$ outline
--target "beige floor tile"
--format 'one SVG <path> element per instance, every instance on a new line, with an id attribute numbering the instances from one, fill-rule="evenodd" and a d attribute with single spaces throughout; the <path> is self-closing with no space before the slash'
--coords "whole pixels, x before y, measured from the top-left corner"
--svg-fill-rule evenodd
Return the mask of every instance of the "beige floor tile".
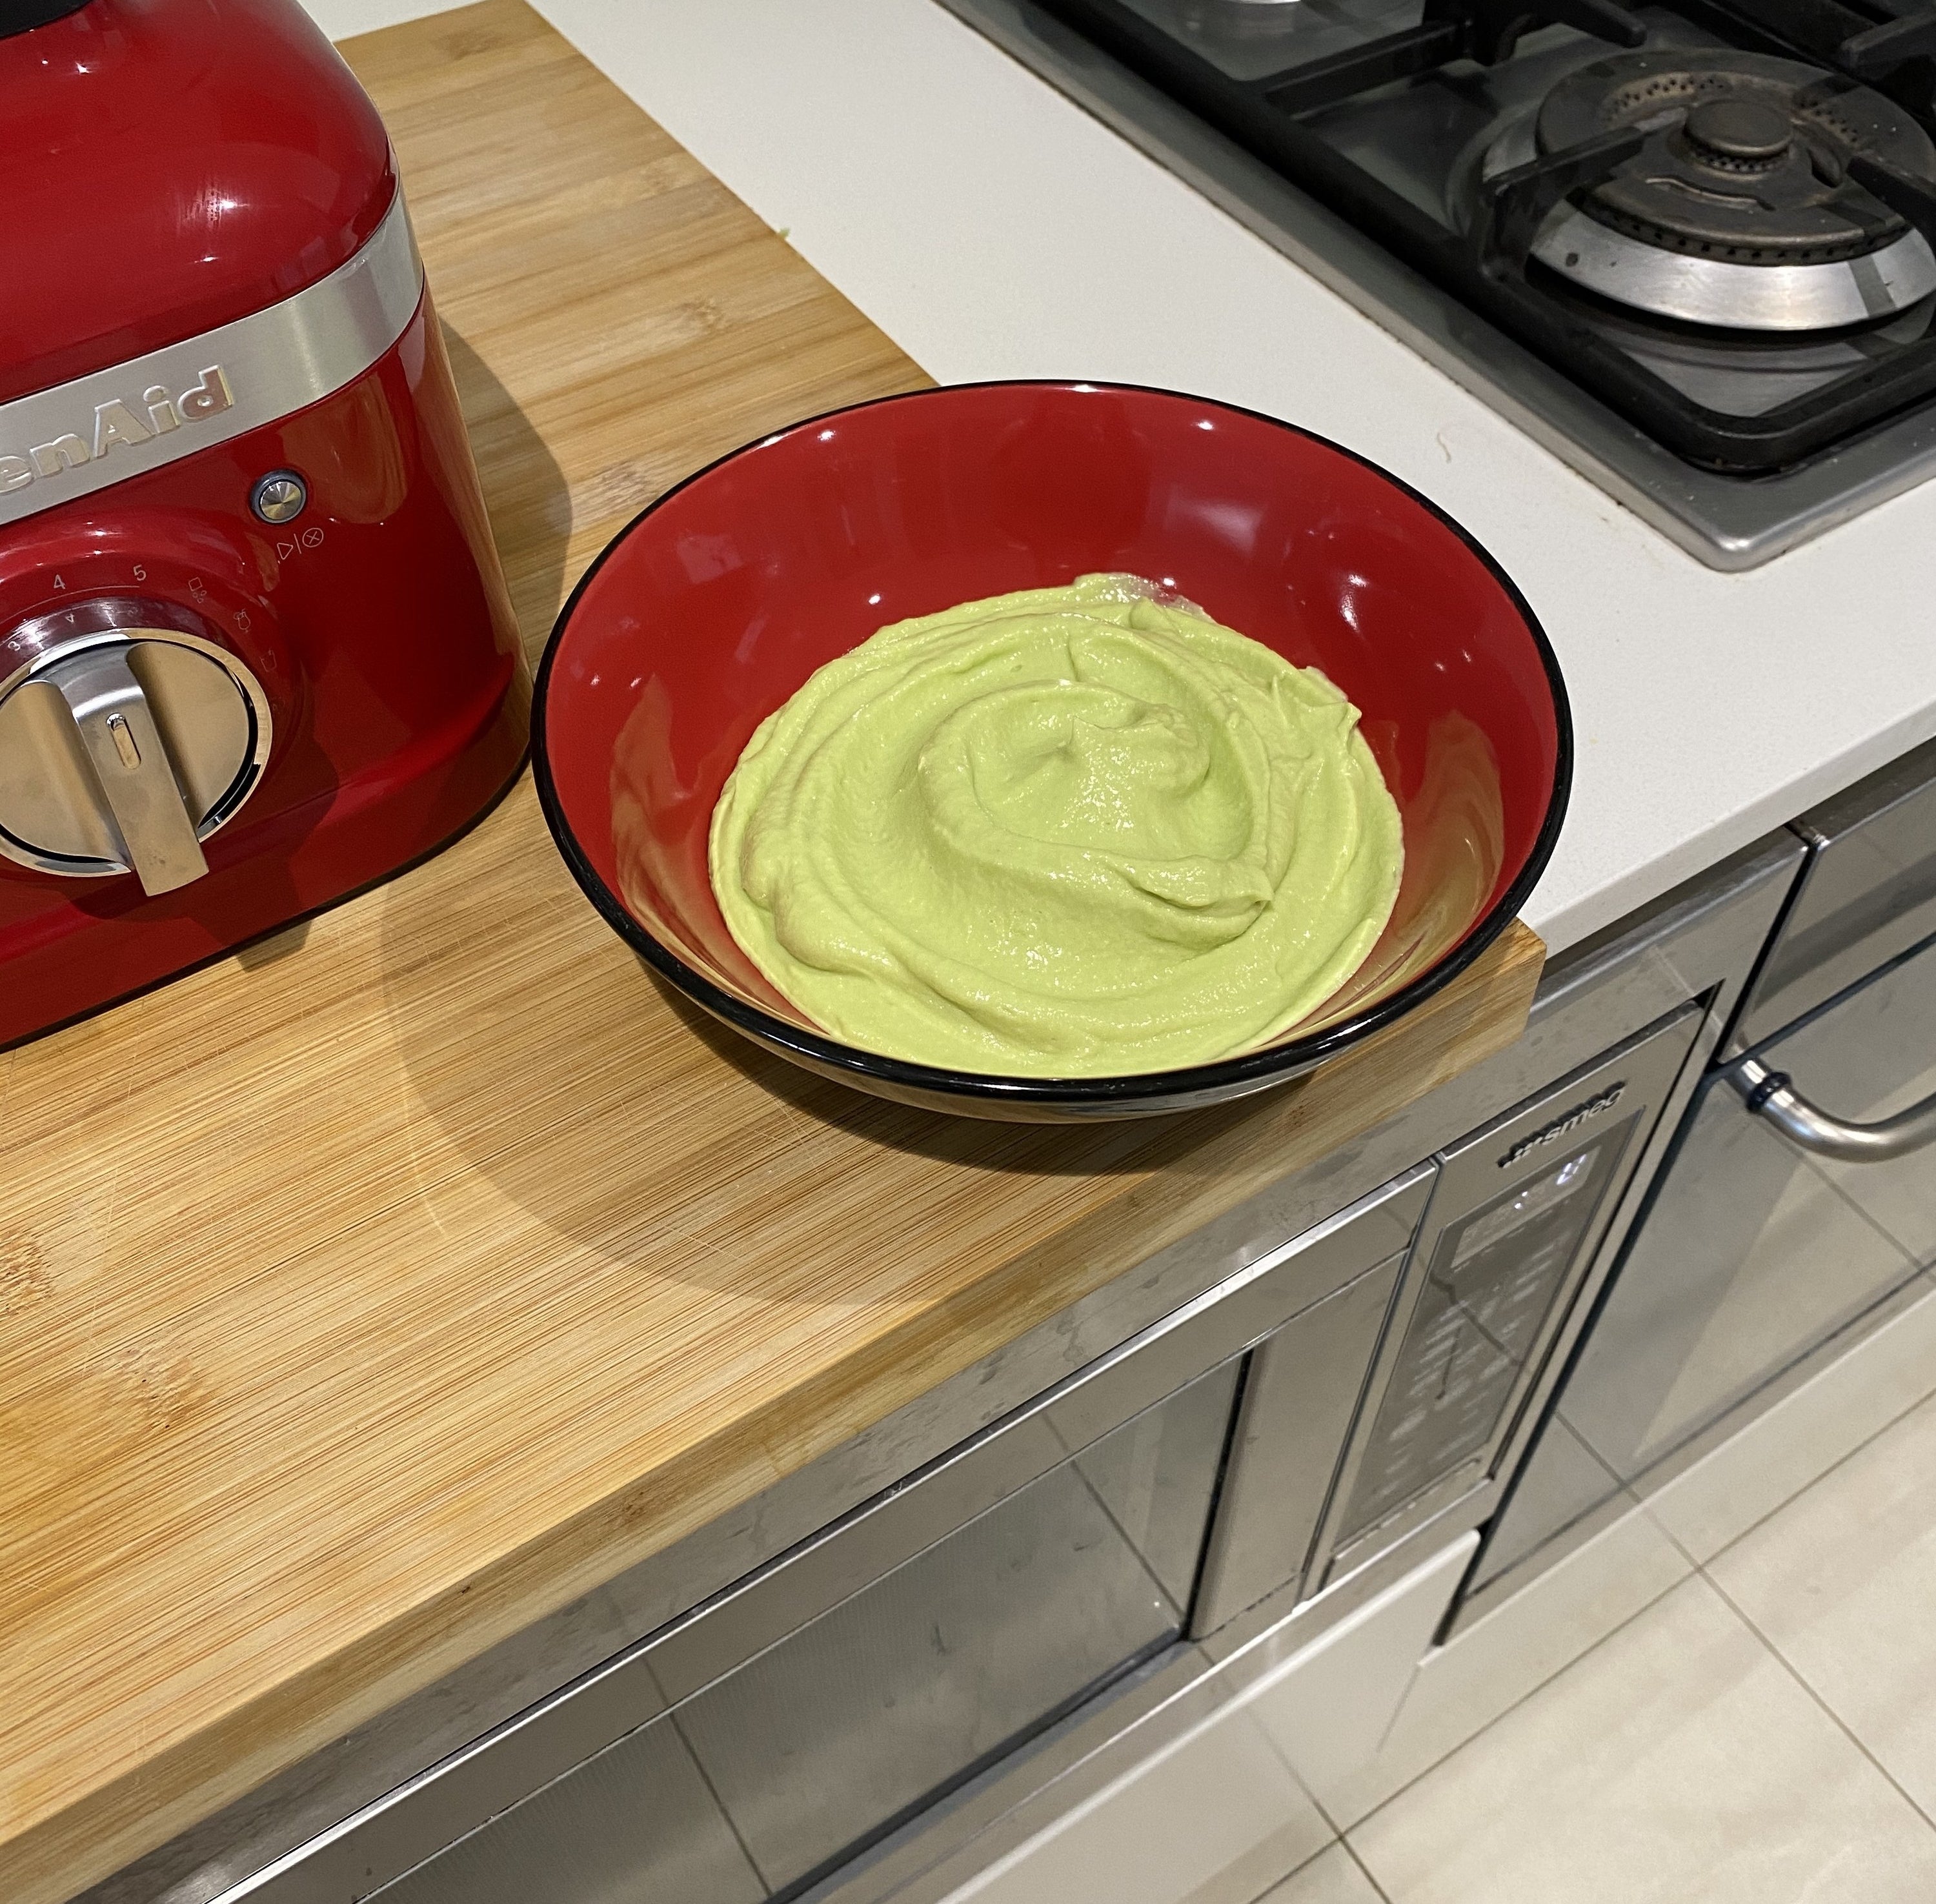
<path id="1" fill-rule="evenodd" d="M 1897 1792 L 1703 1578 L 1687 1580 L 1351 1832 L 1351 1842 L 1391 1904 L 1923 1904 L 1936 1893 L 1936 1832 Z"/>
<path id="2" fill-rule="evenodd" d="M 1353 1789 L 1365 1764 L 1378 1757 L 1379 1745 L 1412 1688 L 1419 1666 L 1478 1545 L 1478 1536 L 1469 1532 L 1287 1659 L 1251 1694 L 1249 1709 L 1305 1790 L 1342 1830 L 1348 1808 L 1339 1805 L 1339 1797 Z M 1475 1732 L 1490 1714 L 1481 1714 L 1470 1727 Z"/>
<path id="3" fill-rule="evenodd" d="M 1936 1816 L 1936 1399 L 1904 1417 L 1709 1563 L 1711 1576 L 1919 1803 Z"/>
<path id="4" fill-rule="evenodd" d="M 1347 1830 L 1691 1573 L 1692 1563 L 1638 1507 L 1571 1553 L 1444 1645 L 1425 1654 L 1389 1731 L 1374 1756 L 1346 1775 L 1313 1785 L 1314 1793 L 1334 1825 Z"/>
<path id="5" fill-rule="evenodd" d="M 971 1845 L 963 1858 L 974 1869 L 944 1891 L 948 1904 L 1231 1904 L 1254 1898 L 1277 1874 L 1299 1866 L 1333 1839 L 1329 1827 L 1288 1771 L 1249 1710 L 1232 1709 L 1179 1743 L 1135 1766 L 991 1864 Z"/>
<path id="6" fill-rule="evenodd" d="M 1936 1288 L 1924 1279 L 1924 1294 L 1689 1469 L 1652 1492 L 1641 1483 L 1650 1512 L 1696 1563 L 1705 1562 L 1767 1515 L 1787 1503 L 1879 1431 L 1936 1391 Z"/>
<path id="7" fill-rule="evenodd" d="M 1257 1904 L 1382 1904 L 1378 1890 L 1367 1879 L 1357 1863 L 1342 1844 L 1336 1844 L 1292 1874 L 1257 1900 Z"/>

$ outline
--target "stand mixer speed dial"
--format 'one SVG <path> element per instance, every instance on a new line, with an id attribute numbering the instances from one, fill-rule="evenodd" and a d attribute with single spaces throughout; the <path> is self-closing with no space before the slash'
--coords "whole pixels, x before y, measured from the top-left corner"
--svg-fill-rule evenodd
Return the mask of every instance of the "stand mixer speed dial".
<path id="1" fill-rule="evenodd" d="M 93 601 L 17 627 L 6 639 L 5 650 L 22 660 L 0 683 L 0 854 L 40 871 L 89 878 L 135 872 L 149 895 L 189 885 L 208 871 L 201 843 L 231 818 L 253 791 L 268 756 L 271 734 L 269 704 L 259 683 L 234 653 L 193 630 L 184 613 L 156 602 L 117 599 Z"/>

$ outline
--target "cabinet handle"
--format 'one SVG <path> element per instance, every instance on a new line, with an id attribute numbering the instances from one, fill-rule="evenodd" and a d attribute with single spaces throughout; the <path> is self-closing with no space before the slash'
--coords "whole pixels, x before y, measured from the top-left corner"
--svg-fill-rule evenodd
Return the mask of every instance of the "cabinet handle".
<path id="1" fill-rule="evenodd" d="M 1815 1154 L 1844 1162 L 1886 1161 L 1903 1156 L 1936 1141 L 1936 1096 L 1931 1096 L 1891 1118 L 1869 1125 L 1843 1121 L 1818 1108 L 1795 1091 L 1786 1073 L 1771 1070 L 1754 1058 L 1746 1058 L 1730 1067 L 1724 1074 L 1746 1101 L 1749 1110 L 1766 1118 L 1798 1146 Z"/>

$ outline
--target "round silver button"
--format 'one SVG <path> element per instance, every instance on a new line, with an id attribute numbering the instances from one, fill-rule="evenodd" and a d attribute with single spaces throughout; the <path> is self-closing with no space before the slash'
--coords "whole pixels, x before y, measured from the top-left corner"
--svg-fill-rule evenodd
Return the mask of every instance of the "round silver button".
<path id="1" fill-rule="evenodd" d="M 300 514 L 307 503 L 307 487 L 301 477 L 291 471 L 271 472 L 258 480 L 250 495 L 250 508 L 261 520 L 275 525 L 286 523 Z"/>

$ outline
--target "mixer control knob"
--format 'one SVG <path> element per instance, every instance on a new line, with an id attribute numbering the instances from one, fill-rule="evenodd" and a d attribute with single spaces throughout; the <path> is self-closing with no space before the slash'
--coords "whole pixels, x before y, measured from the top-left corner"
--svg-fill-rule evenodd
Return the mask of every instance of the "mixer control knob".
<path id="1" fill-rule="evenodd" d="M 123 852 L 149 895 L 169 891 L 205 875 L 207 867 L 186 798 L 144 690 L 130 667 L 132 648 L 119 643 L 83 651 L 55 663 L 38 677 L 60 692 L 80 736 Z"/>
<path id="2" fill-rule="evenodd" d="M 200 843 L 232 816 L 253 791 L 269 752 L 270 712 L 259 684 L 234 654 L 176 624 L 184 618 L 148 603 L 91 602 L 14 631 L 8 646 L 32 655 L 0 683 L 0 853 L 40 870 L 90 877 L 134 871 L 148 894 L 163 894 L 200 879 L 208 870 Z"/>

